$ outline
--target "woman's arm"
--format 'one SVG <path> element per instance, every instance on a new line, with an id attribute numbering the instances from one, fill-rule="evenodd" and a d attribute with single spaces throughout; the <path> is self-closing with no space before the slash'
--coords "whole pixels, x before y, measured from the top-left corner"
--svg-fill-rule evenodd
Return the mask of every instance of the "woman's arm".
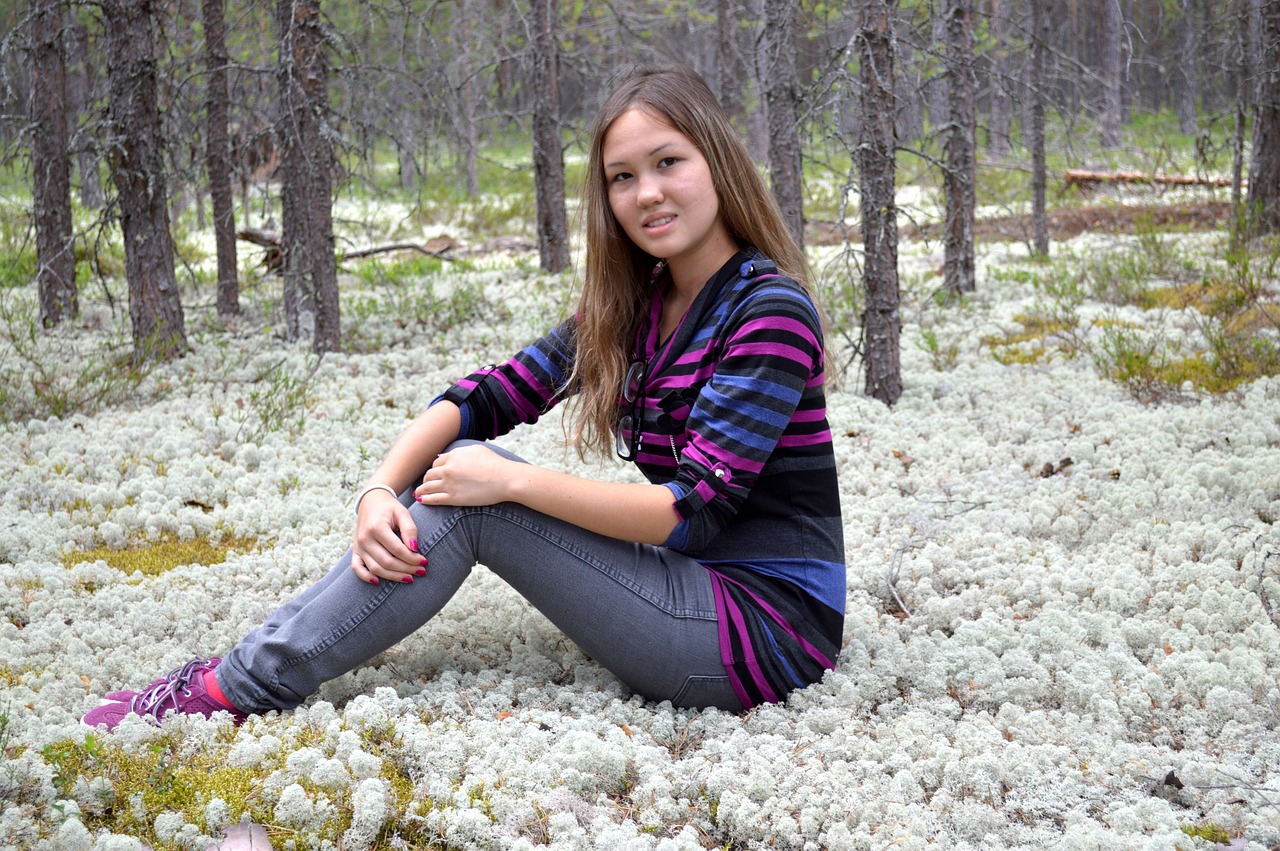
<path id="1" fill-rule="evenodd" d="M 415 492 L 423 505 L 489 505 L 501 502 L 514 502 L 596 533 L 619 539 L 654 544 L 664 543 L 679 520 L 673 509 L 673 491 L 662 485 L 595 481 L 505 458 L 481 446 L 465 446 L 440 455 Z"/>
<path id="2" fill-rule="evenodd" d="M 418 532 L 407 509 L 385 489 L 368 490 L 360 500 L 352 561 L 353 571 L 364 581 L 377 583 L 379 577 L 403 582 L 408 581 L 425 566 L 425 561 L 415 549 Z M 461 420 L 459 408 L 451 402 L 441 400 L 418 416 L 399 436 L 368 483 L 385 485 L 398 494 L 416 483 L 444 449 L 457 438 Z"/>

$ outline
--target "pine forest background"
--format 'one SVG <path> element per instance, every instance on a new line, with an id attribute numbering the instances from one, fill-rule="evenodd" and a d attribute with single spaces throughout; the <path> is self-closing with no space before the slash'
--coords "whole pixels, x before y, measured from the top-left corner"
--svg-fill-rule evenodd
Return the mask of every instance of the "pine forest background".
<path id="1" fill-rule="evenodd" d="M 569 216 L 587 121 L 619 76 L 639 64 L 683 61 L 702 73 L 731 112 L 765 170 L 794 231 L 807 243 L 851 246 L 846 262 L 825 275 L 827 287 L 865 289 L 866 299 L 841 327 L 866 361 L 866 392 L 891 403 L 900 392 L 897 248 L 899 219 L 946 244 L 943 290 L 953 296 L 973 291 L 978 208 L 1003 238 L 1023 239 L 1042 257 L 1049 252 L 1049 209 L 1087 203 L 1090 188 L 1150 178 L 1206 187 L 1201 203 L 1172 215 L 1200 227 L 1228 222 L 1238 236 L 1274 231 L 1280 218 L 1279 4 L 1273 0 L 950 0 L 837 4 L 775 0 L 735 3 L 383 2 L 192 0 L 157 2 L 34 0 L 0 12 L 0 136 L 4 198 L 0 282 L 9 287 L 38 284 L 40 327 L 53 328 L 77 313 L 79 292 L 99 289 L 116 309 L 111 281 L 126 280 L 134 364 L 179 356 L 186 348 L 185 309 L 212 301 L 223 320 L 240 313 L 240 287 L 253 286 L 263 270 L 283 275 L 278 331 L 321 352 L 342 348 L 337 261 L 399 248 L 437 256 L 454 248 L 453 240 L 369 246 L 348 221 L 334 228 L 333 201 L 348 198 L 405 200 L 421 221 L 463 217 L 473 230 L 458 239 L 535 238 L 542 269 L 559 273 L 571 264 Z M 217 280 L 198 265 L 190 234 L 212 226 L 217 239 Z M 904 186 L 943 196 L 946 205 L 896 208 Z M 237 261 L 237 234 L 268 249 L 262 266 Z M 870 252 L 852 248 L 871 227 Z"/>

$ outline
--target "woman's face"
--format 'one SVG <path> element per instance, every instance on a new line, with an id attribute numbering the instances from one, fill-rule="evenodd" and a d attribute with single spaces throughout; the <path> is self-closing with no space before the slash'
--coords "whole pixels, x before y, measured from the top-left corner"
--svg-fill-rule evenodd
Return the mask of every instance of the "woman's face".
<path id="1" fill-rule="evenodd" d="M 661 118 L 634 106 L 616 119 L 606 131 L 602 148 L 608 203 L 622 229 L 642 251 L 666 260 L 678 283 L 685 273 L 690 281 L 704 282 L 738 249 L 720 215 L 720 208 L 708 162 L 693 142 Z"/>

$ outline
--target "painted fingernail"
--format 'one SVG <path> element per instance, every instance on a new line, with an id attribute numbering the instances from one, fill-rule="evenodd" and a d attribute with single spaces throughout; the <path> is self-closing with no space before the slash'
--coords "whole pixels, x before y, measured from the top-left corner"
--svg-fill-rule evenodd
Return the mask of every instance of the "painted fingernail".
<path id="1" fill-rule="evenodd" d="M 425 568 L 419 568 L 414 574 L 419 577 L 423 577 L 427 574 Z"/>
<path id="2" fill-rule="evenodd" d="M 369 580 L 371 584 L 377 585 L 379 584 L 379 580 L 377 577 L 373 577 Z"/>
<path id="3" fill-rule="evenodd" d="M 402 583 L 409 584 L 413 582 L 413 578 L 410 576 L 403 576 Z"/>
<path id="4" fill-rule="evenodd" d="M 421 567 L 426 567 L 428 563 L 427 559 L 425 557 L 421 559 L 420 564 Z"/>
<path id="5" fill-rule="evenodd" d="M 418 546 L 417 538 L 410 540 L 409 545 L 408 545 L 410 549 L 416 550 Z"/>

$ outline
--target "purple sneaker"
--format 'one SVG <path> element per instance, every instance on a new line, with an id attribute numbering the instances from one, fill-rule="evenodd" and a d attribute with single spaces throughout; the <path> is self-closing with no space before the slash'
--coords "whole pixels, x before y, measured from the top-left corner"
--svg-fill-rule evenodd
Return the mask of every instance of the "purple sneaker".
<path id="1" fill-rule="evenodd" d="M 106 701 L 127 703 L 133 698 L 158 686 L 166 683 L 183 669 L 178 667 L 163 677 L 156 679 L 146 686 L 139 690 L 118 690 L 103 695 L 102 699 Z M 214 667 L 221 661 L 219 657 L 212 657 L 206 660 L 209 667 Z"/>
<path id="2" fill-rule="evenodd" d="M 216 667 L 221 659 L 214 658 L 196 658 L 155 681 L 140 693 L 121 691 L 108 694 L 109 702 L 95 708 L 84 716 L 83 723 L 92 727 L 104 724 L 108 731 L 114 729 L 126 715 L 132 714 L 153 718 L 158 722 L 169 712 L 210 716 L 220 711 L 229 713 L 237 725 L 243 723 L 247 715 L 225 705 L 207 693 L 203 683 L 204 674 Z M 119 695 L 122 699 L 112 700 L 112 695 Z"/>

